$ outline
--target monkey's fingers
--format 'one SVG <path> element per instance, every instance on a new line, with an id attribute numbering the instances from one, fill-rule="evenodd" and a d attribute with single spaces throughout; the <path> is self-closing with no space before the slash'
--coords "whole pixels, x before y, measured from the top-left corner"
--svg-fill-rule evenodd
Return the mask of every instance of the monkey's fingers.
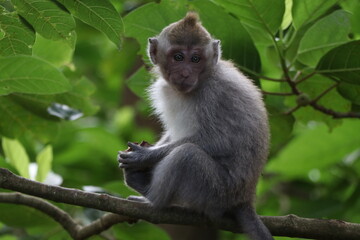
<path id="1" fill-rule="evenodd" d="M 118 161 L 125 162 L 132 162 L 132 160 L 130 159 L 134 158 L 130 155 L 132 154 L 126 153 L 120 153 L 118 156 Z"/>
<path id="2" fill-rule="evenodd" d="M 117 158 L 119 162 L 120 161 L 123 159 L 126 159 L 131 157 L 131 152 L 121 151 L 119 151 L 118 154 Z"/>

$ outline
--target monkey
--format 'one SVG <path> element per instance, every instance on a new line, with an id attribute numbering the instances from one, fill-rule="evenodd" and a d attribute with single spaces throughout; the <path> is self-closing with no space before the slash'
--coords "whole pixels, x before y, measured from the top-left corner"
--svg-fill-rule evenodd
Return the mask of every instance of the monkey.
<path id="1" fill-rule="evenodd" d="M 254 205 L 256 185 L 268 156 L 269 140 L 269 130 L 267 113 L 260 90 L 253 82 L 237 69 L 233 63 L 222 59 L 220 41 L 211 37 L 210 33 L 204 28 L 197 13 L 189 12 L 184 18 L 167 26 L 156 36 L 148 39 L 148 55 L 154 66 L 153 71 L 155 79 L 147 90 L 155 113 L 159 118 L 164 130 L 161 139 L 154 146 L 143 146 L 129 142 L 130 151 L 119 151 L 118 156 L 119 166 L 124 169 L 125 181 L 127 185 L 137 191 L 143 196 L 142 200 L 149 202 L 154 207 L 160 209 L 171 206 L 178 206 L 190 209 L 203 214 L 212 219 L 220 218 L 227 213 L 233 214 L 240 228 L 253 240 L 270 240 L 274 238 L 256 213 Z"/>

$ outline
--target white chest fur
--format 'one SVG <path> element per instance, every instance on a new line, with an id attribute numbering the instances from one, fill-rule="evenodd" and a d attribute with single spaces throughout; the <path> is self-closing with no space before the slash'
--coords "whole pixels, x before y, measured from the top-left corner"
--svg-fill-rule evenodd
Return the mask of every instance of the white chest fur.
<path id="1" fill-rule="evenodd" d="M 191 135 L 196 131 L 197 127 L 197 121 L 195 112 L 196 110 L 190 99 L 173 89 L 165 80 L 160 78 L 155 81 L 149 89 L 150 98 L 156 114 L 159 116 L 167 133 L 169 134 L 172 141 L 176 141 Z"/>

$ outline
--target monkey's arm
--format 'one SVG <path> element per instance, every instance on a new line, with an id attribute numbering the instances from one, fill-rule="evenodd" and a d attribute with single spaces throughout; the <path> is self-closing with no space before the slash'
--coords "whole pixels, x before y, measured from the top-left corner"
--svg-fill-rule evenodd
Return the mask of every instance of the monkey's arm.
<path id="1" fill-rule="evenodd" d="M 164 132 L 160 139 L 158 141 L 155 145 L 156 146 L 161 146 L 165 144 L 170 142 L 170 135 L 166 132 Z"/>
<path id="2" fill-rule="evenodd" d="M 167 155 L 175 148 L 189 141 L 189 139 L 179 141 L 170 143 L 166 143 L 160 146 L 145 147 L 129 142 L 128 146 L 133 150 L 129 152 L 124 151 L 120 151 L 118 155 L 118 160 L 121 168 L 128 168 L 143 169 L 147 168 L 152 167 L 161 160 Z"/>

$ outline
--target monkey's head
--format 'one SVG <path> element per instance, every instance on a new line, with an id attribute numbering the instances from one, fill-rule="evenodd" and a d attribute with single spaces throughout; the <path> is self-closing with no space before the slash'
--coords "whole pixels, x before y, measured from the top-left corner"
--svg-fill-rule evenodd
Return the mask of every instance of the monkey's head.
<path id="1" fill-rule="evenodd" d="M 184 93 L 188 93 L 196 89 L 200 82 L 206 80 L 206 77 L 200 77 L 205 73 L 210 71 L 217 63 L 220 57 L 220 41 L 212 39 L 210 35 L 207 31 L 201 24 L 196 13 L 190 12 L 183 19 L 170 25 L 163 29 L 159 36 L 151 38 L 149 40 L 148 52 L 152 63 L 158 66 L 165 80 L 173 87 L 180 92 Z"/>

